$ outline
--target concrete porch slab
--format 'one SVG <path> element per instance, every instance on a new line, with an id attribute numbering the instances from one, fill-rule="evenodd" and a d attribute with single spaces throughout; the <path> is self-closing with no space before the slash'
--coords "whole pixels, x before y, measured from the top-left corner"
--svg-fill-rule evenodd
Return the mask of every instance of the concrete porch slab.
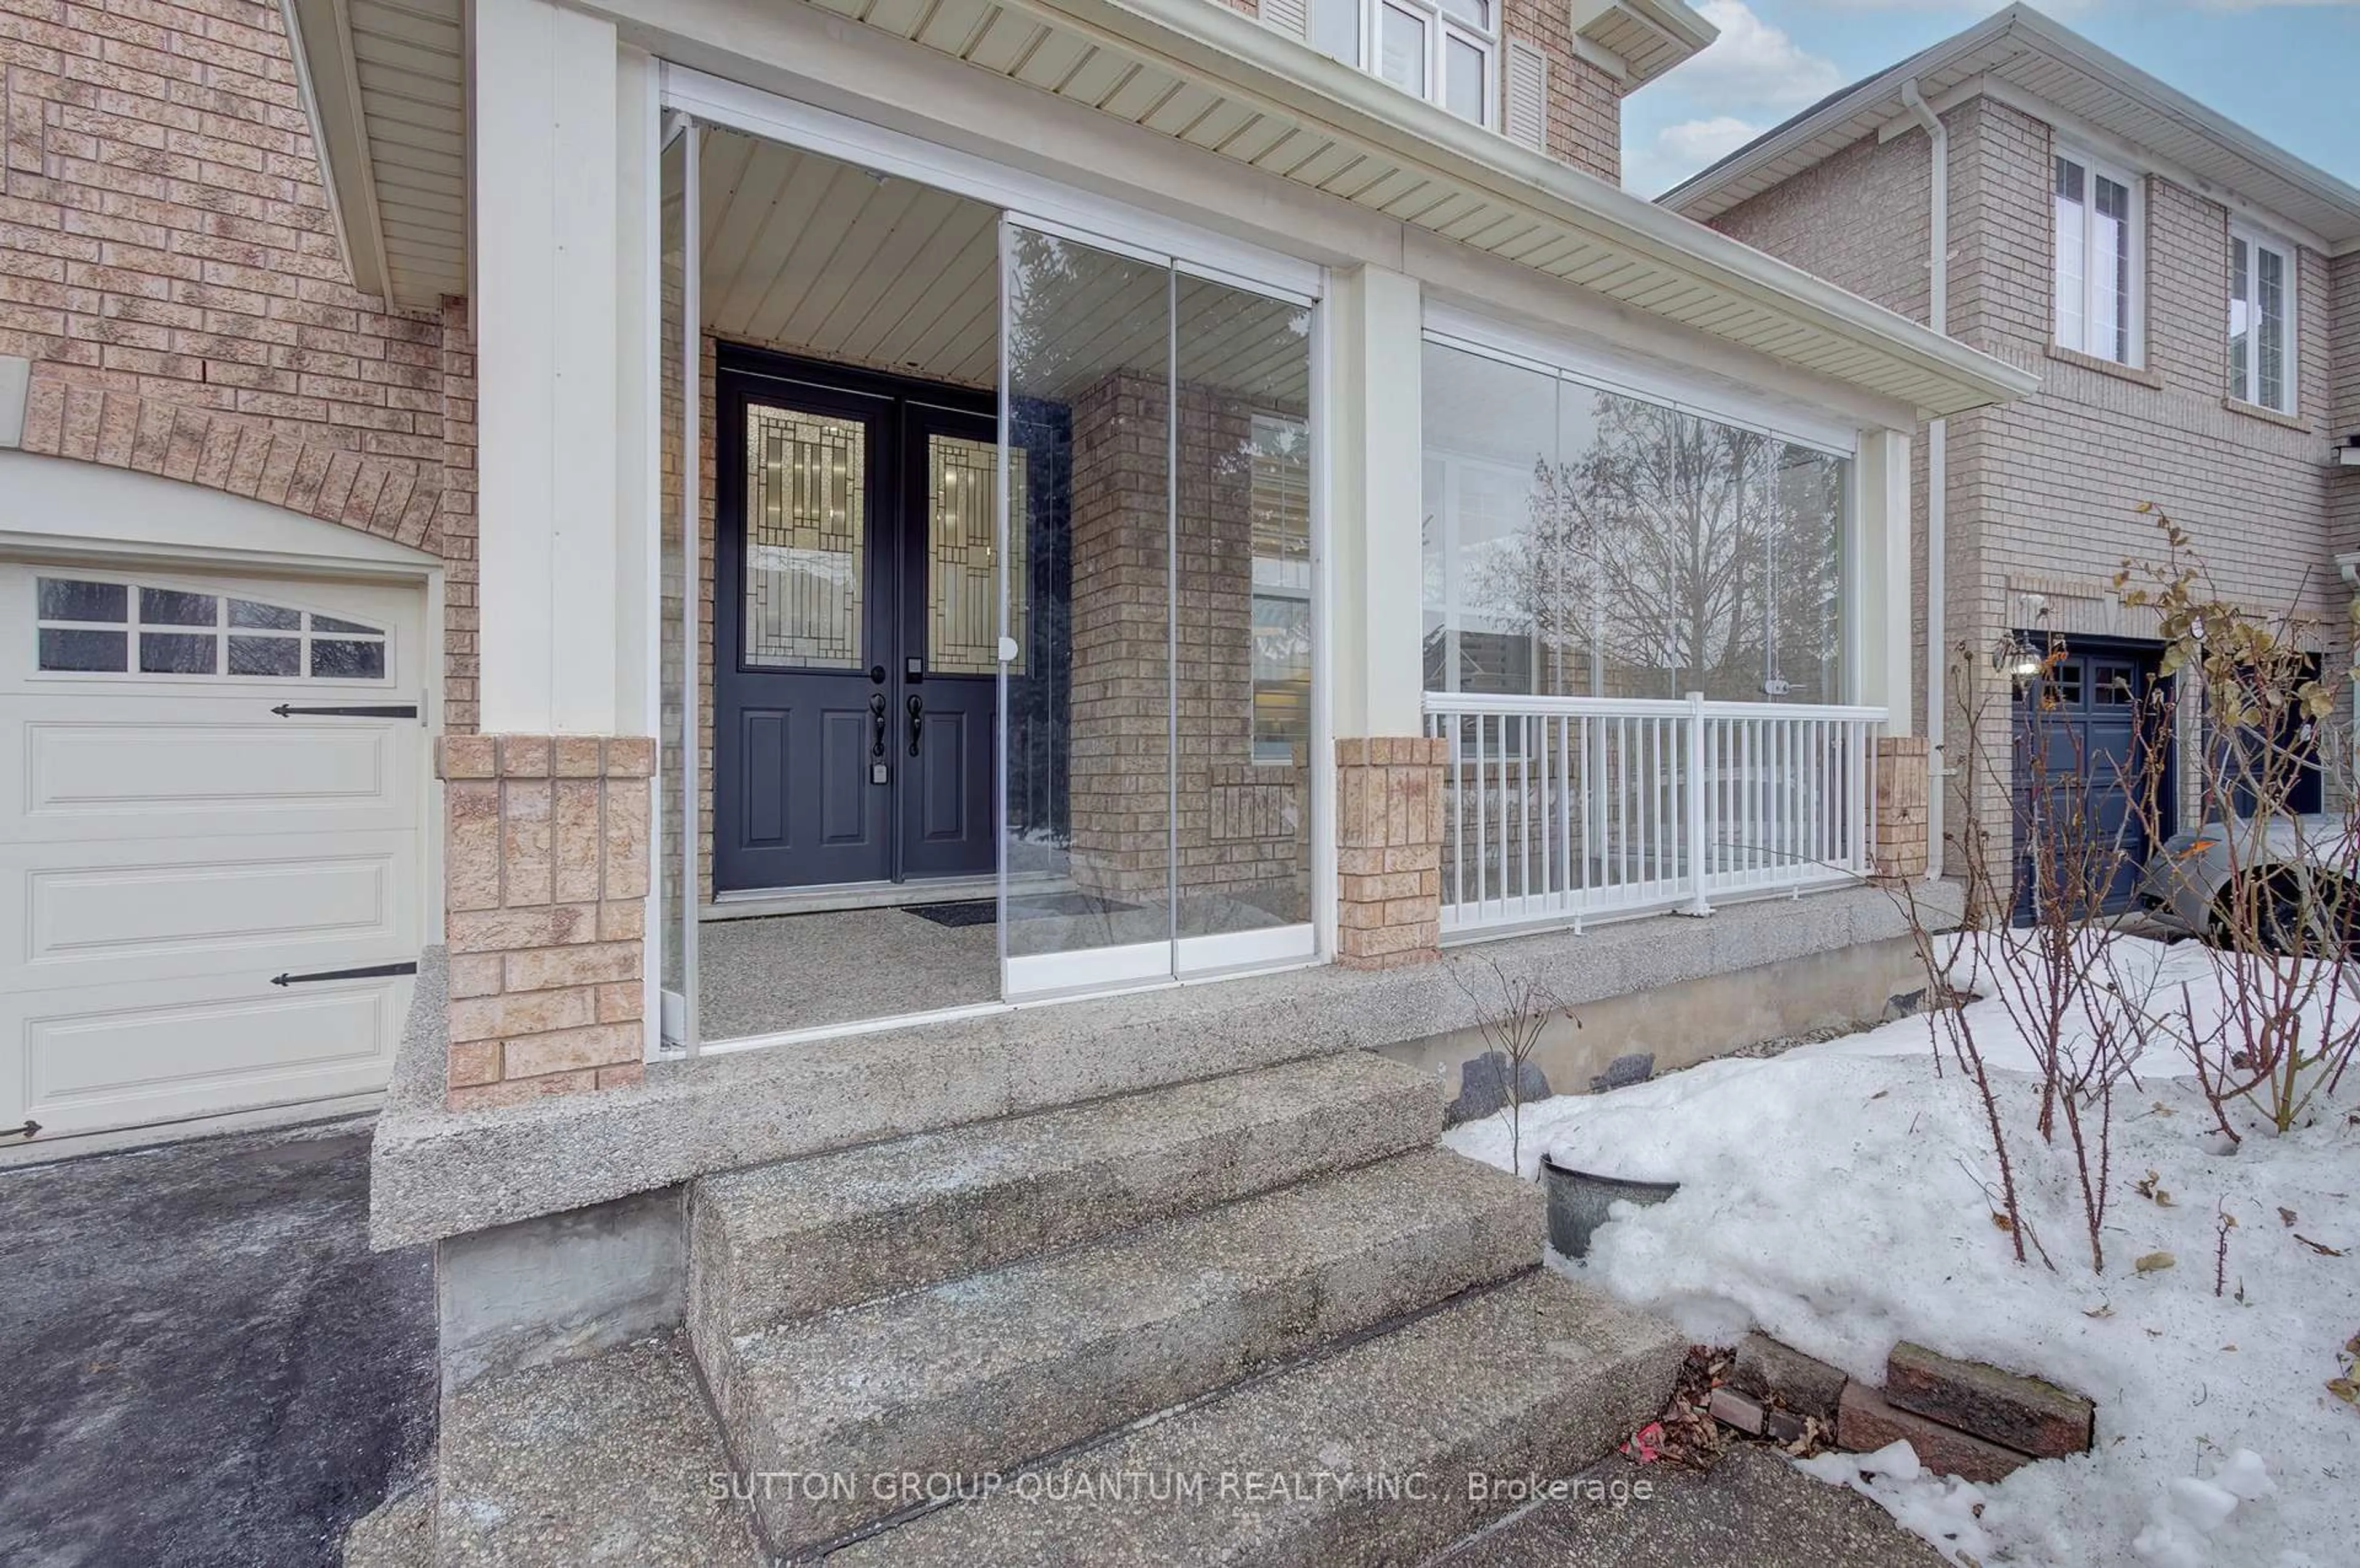
<path id="1" fill-rule="evenodd" d="M 375 1138 L 371 1200 L 372 1241 L 381 1248 L 441 1238 L 677 1184 L 698 1175 L 1347 1050 L 1396 1046 L 1473 1025 L 1479 1008 L 1446 966 L 1480 964 L 1480 995 L 1498 994 L 1490 965 L 1511 982 L 1529 977 L 1568 1007 L 1902 936 L 1907 924 L 1894 895 L 1868 887 L 1725 907 L 1709 920 L 1666 916 L 1454 948 L 1438 964 L 1375 972 L 1327 966 L 1048 1004 L 767 1050 L 650 1065 L 643 1084 L 488 1110 L 453 1112 L 443 1108 L 444 980 L 439 951 L 421 961 L 411 1018 Z M 1955 918 L 1956 894 L 1922 885 L 1918 900 Z"/>

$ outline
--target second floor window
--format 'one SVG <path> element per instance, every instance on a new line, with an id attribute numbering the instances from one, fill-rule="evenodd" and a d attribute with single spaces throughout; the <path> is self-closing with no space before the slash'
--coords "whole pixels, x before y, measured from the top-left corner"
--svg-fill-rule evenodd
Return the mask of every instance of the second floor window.
<path id="1" fill-rule="evenodd" d="M 2134 182 L 2128 176 L 2103 169 L 2080 154 L 2060 152 L 2054 160 L 2056 342 L 2062 347 L 2127 365 L 2136 364 L 2138 312 Z"/>
<path id="2" fill-rule="evenodd" d="M 2230 244 L 2229 391 L 2232 397 L 2284 413 L 2294 413 L 2292 331 L 2295 280 L 2295 260 L 2289 248 L 2243 229 L 2232 229 Z"/>
<path id="3" fill-rule="evenodd" d="M 1481 125 L 1496 125 L 1498 0 L 1310 0 L 1308 36 L 1313 46 Z"/>

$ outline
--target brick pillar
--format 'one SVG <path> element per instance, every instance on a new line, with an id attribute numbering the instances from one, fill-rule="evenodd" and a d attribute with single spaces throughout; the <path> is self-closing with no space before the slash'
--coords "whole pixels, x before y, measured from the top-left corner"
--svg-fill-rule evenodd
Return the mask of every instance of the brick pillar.
<path id="1" fill-rule="evenodd" d="M 639 1082 L 643 1063 L 643 920 L 650 877 L 649 839 L 653 741 L 639 737 L 446 735 L 437 745 L 437 771 L 446 783 L 445 878 L 450 982 L 447 1103 L 454 1109 L 510 1104 L 537 1095 Z"/>
<path id="2" fill-rule="evenodd" d="M 1875 742 L 1874 834 L 1873 863 L 1878 878 L 1901 879 L 1925 876 L 1929 866 L 1929 742 L 1925 736 L 1882 736 Z"/>
<path id="3" fill-rule="evenodd" d="M 1338 959 L 1349 967 L 1384 968 L 1428 961 L 1438 955 L 1444 766 L 1448 757 L 1448 739 L 1415 736 L 1338 740 Z"/>

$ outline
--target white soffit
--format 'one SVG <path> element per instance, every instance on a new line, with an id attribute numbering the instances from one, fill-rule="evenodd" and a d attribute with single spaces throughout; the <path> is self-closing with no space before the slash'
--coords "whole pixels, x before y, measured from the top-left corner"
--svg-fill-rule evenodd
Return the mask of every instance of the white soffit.
<path id="1" fill-rule="evenodd" d="M 404 307 L 431 308 L 442 297 L 467 290 L 464 0 L 282 0 L 319 136 L 322 163 L 356 287 Z"/>
<path id="2" fill-rule="evenodd" d="M 2360 190 L 2304 162 L 2034 11 L 2016 5 L 1817 104 L 1658 198 L 1663 205 L 1703 223 L 1823 161 L 1909 113 L 1899 98 L 1902 84 L 1915 78 L 1928 102 L 1989 86 L 2011 98 L 2048 103 L 2070 123 L 2095 127 L 2169 167 L 2311 233 L 2338 253 L 2360 246 Z"/>
<path id="3" fill-rule="evenodd" d="M 1210 0 L 788 0 L 831 13 L 1206 151 L 1413 225 L 1790 365 L 1939 415 L 2024 396 L 2038 379 L 1891 312 L 1406 94 Z M 388 199 L 397 170 L 405 192 L 421 191 L 412 141 L 377 133 L 398 121 L 394 107 L 462 102 L 458 55 L 452 53 L 448 79 L 432 86 L 391 73 L 359 85 L 387 255 L 421 262 L 394 278 L 397 302 L 425 305 L 464 278 L 453 207 Z M 288 0 L 301 13 L 330 5 L 349 9 L 356 57 L 363 14 L 393 9 L 385 0 Z M 410 20 L 456 0 L 403 0 Z M 447 146 L 453 169 L 462 168 L 463 145 L 453 132 Z M 317 49 L 324 35 L 305 27 L 305 47 Z M 366 225 L 345 223 L 357 252 Z M 430 255 L 447 257 L 442 273 L 422 265 Z M 314 81 L 336 75 L 312 60 Z M 423 67 L 432 50 L 403 57 Z"/>
<path id="4" fill-rule="evenodd" d="M 1710 45 L 1719 36 L 1718 28 L 1680 0 L 1570 0 L 1570 18 L 1575 35 L 1608 51 L 1624 64 L 1623 88 L 1626 93 L 1659 77 Z"/>

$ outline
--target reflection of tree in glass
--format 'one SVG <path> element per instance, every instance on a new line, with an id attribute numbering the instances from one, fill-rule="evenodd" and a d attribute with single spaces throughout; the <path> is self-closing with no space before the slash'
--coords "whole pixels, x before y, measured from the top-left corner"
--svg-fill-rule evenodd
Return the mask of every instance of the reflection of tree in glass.
<path id="1" fill-rule="evenodd" d="M 1721 700 L 1787 695 L 1799 700 L 1832 701 L 1842 494 L 1839 460 L 1666 407 L 1599 392 L 1594 398 L 1595 440 L 1568 462 L 1535 461 L 1527 517 L 1512 540 L 1470 562 L 1471 595 L 1530 628 L 1539 658 L 1535 682 L 1545 693 L 1672 698 L 1695 690 Z"/>

